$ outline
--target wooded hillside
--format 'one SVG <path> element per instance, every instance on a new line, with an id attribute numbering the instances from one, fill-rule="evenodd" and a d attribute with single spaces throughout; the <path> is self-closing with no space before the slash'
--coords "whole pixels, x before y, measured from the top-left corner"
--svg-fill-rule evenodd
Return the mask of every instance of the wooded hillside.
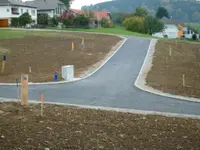
<path id="1" fill-rule="evenodd" d="M 155 14 L 156 11 L 159 6 L 164 6 L 168 11 L 170 15 L 171 16 L 175 19 L 180 21 L 189 22 L 200 22 L 200 1 L 194 0 L 113 0 L 115 1 L 106 2 L 95 5 L 85 6 L 82 7 L 82 9 L 85 9 L 87 7 L 90 9 L 102 9 L 107 10 L 111 12 L 134 12 L 136 7 L 138 6 L 142 6 L 146 8 L 147 9 L 149 13 Z"/>

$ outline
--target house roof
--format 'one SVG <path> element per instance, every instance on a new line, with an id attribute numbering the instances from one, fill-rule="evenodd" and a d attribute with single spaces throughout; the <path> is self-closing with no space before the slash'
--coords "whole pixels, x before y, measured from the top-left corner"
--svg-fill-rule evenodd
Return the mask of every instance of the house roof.
<path id="1" fill-rule="evenodd" d="M 165 27 L 165 29 L 176 29 L 177 31 L 178 27 L 178 26 L 174 24 L 166 24 Z"/>
<path id="2" fill-rule="evenodd" d="M 105 18 L 110 15 L 110 12 L 106 11 L 92 11 L 94 15 L 95 18 L 98 18 L 98 16 L 100 20 L 104 18 Z M 72 11 L 77 14 L 84 14 L 84 12 L 80 10 L 76 9 L 69 9 Z"/>
<path id="3" fill-rule="evenodd" d="M 80 10 L 76 9 L 70 9 L 71 11 L 77 14 L 84 14 L 84 12 Z"/>
<path id="4" fill-rule="evenodd" d="M 20 0 L 0 0 L 0 4 L 1 6 L 10 5 L 23 6 L 27 7 L 31 7 L 36 8 L 35 6 L 30 5 L 25 2 L 23 2 Z"/>
<path id="5" fill-rule="evenodd" d="M 26 3 L 32 6 L 38 7 L 36 8 L 39 10 L 52 10 L 56 8 L 58 4 L 60 4 L 64 5 L 64 3 L 63 3 L 59 0 L 35 0 L 33 1 L 27 1 Z"/>
<path id="6" fill-rule="evenodd" d="M 108 16 L 110 16 L 110 12 L 106 11 L 91 11 L 93 12 L 95 17 L 98 18 L 98 16 L 100 20 L 107 17 Z"/>

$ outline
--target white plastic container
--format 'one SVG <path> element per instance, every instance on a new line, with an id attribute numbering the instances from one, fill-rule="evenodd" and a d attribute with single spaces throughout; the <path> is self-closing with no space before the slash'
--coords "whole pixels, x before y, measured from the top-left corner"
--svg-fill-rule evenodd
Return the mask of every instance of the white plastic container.
<path id="1" fill-rule="evenodd" d="M 68 65 L 66 66 L 62 66 L 62 78 L 67 81 L 73 81 L 74 79 L 74 65 Z"/>

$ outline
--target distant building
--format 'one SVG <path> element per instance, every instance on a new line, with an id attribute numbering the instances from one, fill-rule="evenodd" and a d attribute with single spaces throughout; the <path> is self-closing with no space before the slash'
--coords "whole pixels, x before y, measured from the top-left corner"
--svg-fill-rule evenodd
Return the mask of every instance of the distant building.
<path id="1" fill-rule="evenodd" d="M 45 13 L 49 15 L 49 17 L 60 16 L 66 9 L 66 5 L 65 7 L 64 3 L 59 0 L 33 0 L 35 1 L 31 1 L 25 2 L 28 4 L 32 6 L 37 7 L 38 14 L 40 14 Z"/>
<path id="2" fill-rule="evenodd" d="M 91 11 L 94 15 L 94 18 L 100 21 L 100 20 L 105 19 L 107 19 L 110 23 L 112 21 L 112 17 L 110 12 L 106 11 L 102 10 L 104 11 L 97 11 L 99 10 L 95 11 L 91 10 Z M 69 9 L 70 12 L 76 16 L 77 15 L 82 15 L 80 14 L 88 15 L 87 12 L 84 12 L 80 10 L 76 9 Z"/>
<path id="3" fill-rule="evenodd" d="M 162 38 L 165 37 L 173 39 L 171 38 L 177 38 L 180 36 L 178 34 L 179 30 L 177 26 L 172 24 L 166 24 L 164 29 L 163 32 L 161 32 L 153 34 L 153 36 Z"/>
<path id="4" fill-rule="evenodd" d="M 33 6 L 19 0 L 0 0 L 0 27 L 3 26 L 8 26 L 8 25 L 11 21 L 12 18 L 17 18 L 23 14 L 23 13 L 28 12 L 30 15 L 34 23 L 37 23 L 37 10 L 36 6 Z"/>

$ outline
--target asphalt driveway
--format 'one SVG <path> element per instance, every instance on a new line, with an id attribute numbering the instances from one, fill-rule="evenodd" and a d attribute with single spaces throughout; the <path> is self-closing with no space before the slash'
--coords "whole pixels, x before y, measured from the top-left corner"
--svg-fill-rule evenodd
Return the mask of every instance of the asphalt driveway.
<path id="1" fill-rule="evenodd" d="M 134 84 L 135 81 L 143 63 L 148 47 L 150 43 L 150 39 L 135 37 L 128 37 L 127 41 L 117 53 L 106 63 L 104 67 L 97 72 L 92 76 L 87 79 L 80 81 L 71 83 L 55 85 L 33 85 L 29 86 L 29 99 L 34 100 L 39 100 L 42 92 L 44 93 L 45 97 L 45 101 L 52 102 L 59 102 L 64 103 L 84 105 L 101 106 L 119 108 L 133 109 L 154 111 L 187 114 L 200 115 L 200 103 L 189 102 L 165 97 L 159 96 L 142 91 L 135 87 Z M 16 98 L 16 86 L 0 86 L 0 97 L 9 98 Z"/>

